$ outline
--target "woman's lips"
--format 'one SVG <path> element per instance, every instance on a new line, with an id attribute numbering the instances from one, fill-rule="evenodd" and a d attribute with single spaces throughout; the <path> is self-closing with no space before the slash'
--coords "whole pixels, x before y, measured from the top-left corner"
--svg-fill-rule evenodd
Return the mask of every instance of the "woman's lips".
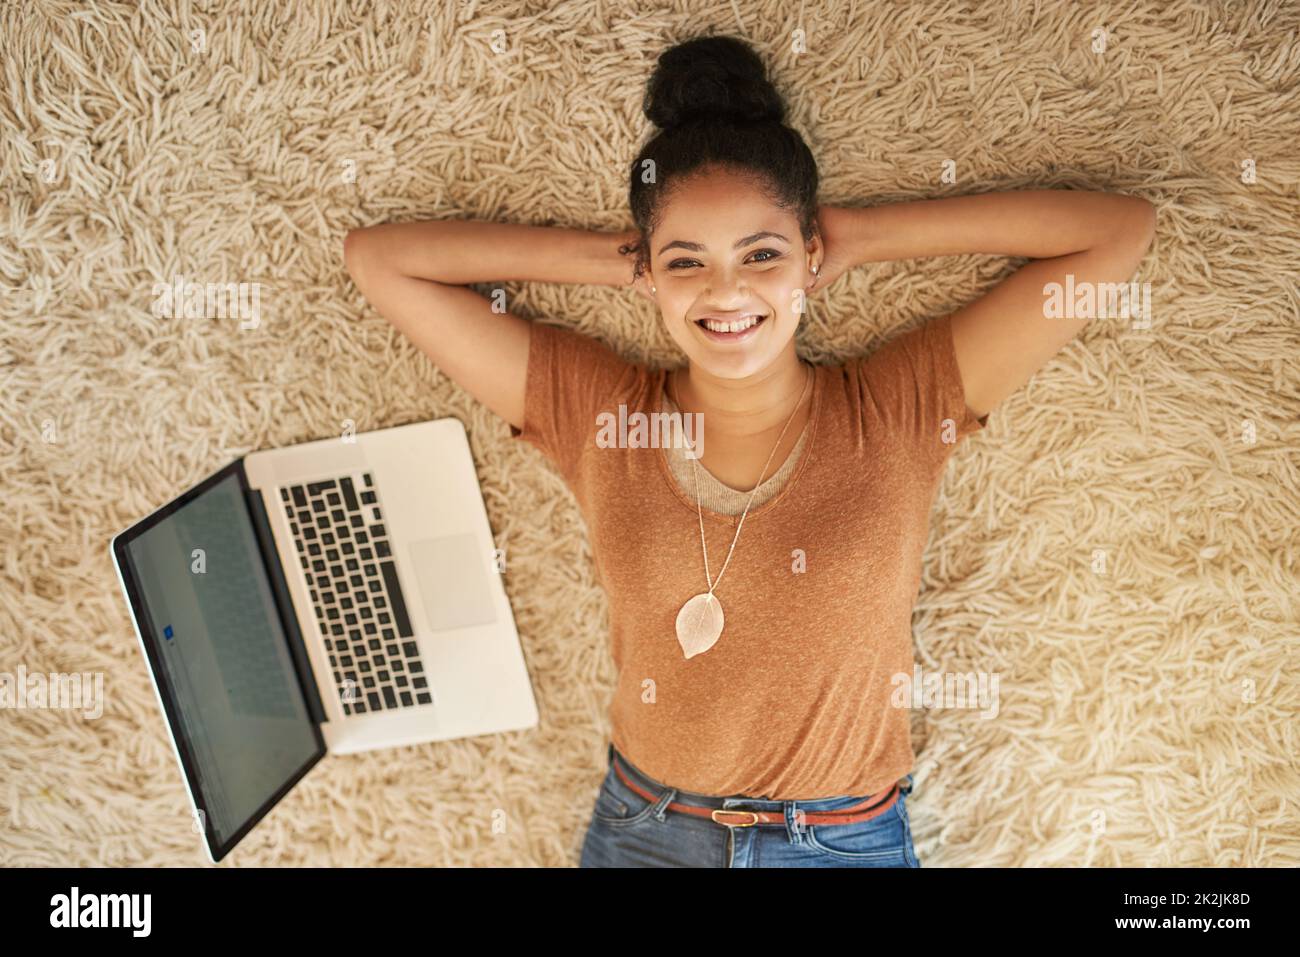
<path id="1" fill-rule="evenodd" d="M 716 332 L 706 327 L 701 319 L 696 321 L 695 325 L 705 337 L 714 342 L 730 344 L 742 343 L 753 337 L 764 324 L 767 318 L 766 316 L 761 316 L 756 323 L 746 329 L 739 332 Z"/>

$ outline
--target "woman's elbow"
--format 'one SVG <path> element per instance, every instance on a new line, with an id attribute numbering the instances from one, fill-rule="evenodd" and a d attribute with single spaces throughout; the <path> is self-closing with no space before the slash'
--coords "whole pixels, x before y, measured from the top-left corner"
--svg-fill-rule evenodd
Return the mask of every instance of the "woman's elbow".
<path id="1" fill-rule="evenodd" d="M 354 278 L 361 264 L 365 242 L 366 228 L 356 228 L 348 231 L 345 235 L 343 246 L 343 256 L 345 267 Z"/>
<path id="2" fill-rule="evenodd" d="M 373 227 L 351 229 L 345 236 L 343 254 L 345 267 L 356 287 L 365 295 L 376 274 L 379 254 L 377 250 Z"/>
<path id="3" fill-rule="evenodd" d="M 1134 197 L 1137 201 L 1137 207 L 1136 218 L 1137 224 L 1135 228 L 1143 242 L 1148 247 L 1153 240 L 1155 235 L 1157 223 L 1157 215 L 1155 205 L 1145 198 Z"/>

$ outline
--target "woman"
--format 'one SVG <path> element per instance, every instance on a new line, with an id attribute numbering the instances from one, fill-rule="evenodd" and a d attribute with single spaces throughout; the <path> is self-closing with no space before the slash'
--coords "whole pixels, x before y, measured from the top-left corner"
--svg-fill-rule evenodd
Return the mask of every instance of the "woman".
<path id="1" fill-rule="evenodd" d="M 474 222 L 388 224 L 348 233 L 346 265 L 366 298 L 447 374 L 551 459 L 570 486 L 586 520 L 597 572 L 610 600 L 611 651 L 619 674 L 611 709 L 610 764 L 583 843 L 582 866 L 918 866 L 906 809 L 913 765 L 907 709 L 893 706 L 894 676 L 913 674 L 910 622 L 933 495 L 957 440 L 984 427 L 989 412 L 1080 331 L 1087 318 L 1046 318 L 1045 287 L 1071 276 L 1075 285 L 1128 282 L 1154 235 L 1153 207 L 1144 200 L 1102 192 L 1028 191 L 848 209 L 817 206 L 818 168 L 802 138 L 783 123 L 785 108 L 753 50 L 735 39 L 714 36 L 685 42 L 663 53 L 646 91 L 645 114 L 659 128 L 631 165 L 630 202 L 636 229 L 616 234 Z M 794 335 L 809 296 L 858 263 L 976 252 L 1034 258 L 977 302 L 896 336 L 869 356 L 837 365 L 810 365 L 796 354 Z M 488 278 L 633 286 L 653 301 L 688 363 L 669 372 L 631 363 L 595 339 L 554 324 L 526 322 L 464 286 Z M 679 413 L 686 426 L 666 442 L 639 426 L 659 412 Z"/>

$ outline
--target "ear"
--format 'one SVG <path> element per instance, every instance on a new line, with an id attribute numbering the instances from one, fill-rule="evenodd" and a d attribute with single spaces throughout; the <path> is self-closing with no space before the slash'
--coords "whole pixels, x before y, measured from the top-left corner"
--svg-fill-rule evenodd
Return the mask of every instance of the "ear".
<path id="1" fill-rule="evenodd" d="M 825 259 L 825 246 L 819 222 L 815 226 L 813 236 L 806 242 L 805 247 L 809 268 L 815 265 L 819 266 Z"/>
<path id="2" fill-rule="evenodd" d="M 656 302 L 656 295 L 650 291 L 653 281 L 648 272 L 645 272 L 634 280 L 632 284 L 636 292 L 652 302 Z"/>
<path id="3" fill-rule="evenodd" d="M 820 274 L 825 267 L 826 255 L 819 223 L 814 230 L 814 235 L 805 243 L 806 263 L 810 276 L 805 286 L 806 291 L 819 290 L 825 285 Z"/>

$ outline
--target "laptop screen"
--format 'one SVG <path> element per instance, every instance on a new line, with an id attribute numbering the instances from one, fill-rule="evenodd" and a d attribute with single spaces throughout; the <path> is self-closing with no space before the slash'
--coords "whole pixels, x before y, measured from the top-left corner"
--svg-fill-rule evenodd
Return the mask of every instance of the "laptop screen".
<path id="1" fill-rule="evenodd" d="M 207 818 L 194 826 L 206 830 L 210 848 L 226 849 L 243 836 L 323 754 L 323 741 L 304 700 L 244 495 L 242 472 L 232 465 L 124 535 L 128 540 L 116 553 L 128 560 L 137 620 L 196 802 Z"/>

